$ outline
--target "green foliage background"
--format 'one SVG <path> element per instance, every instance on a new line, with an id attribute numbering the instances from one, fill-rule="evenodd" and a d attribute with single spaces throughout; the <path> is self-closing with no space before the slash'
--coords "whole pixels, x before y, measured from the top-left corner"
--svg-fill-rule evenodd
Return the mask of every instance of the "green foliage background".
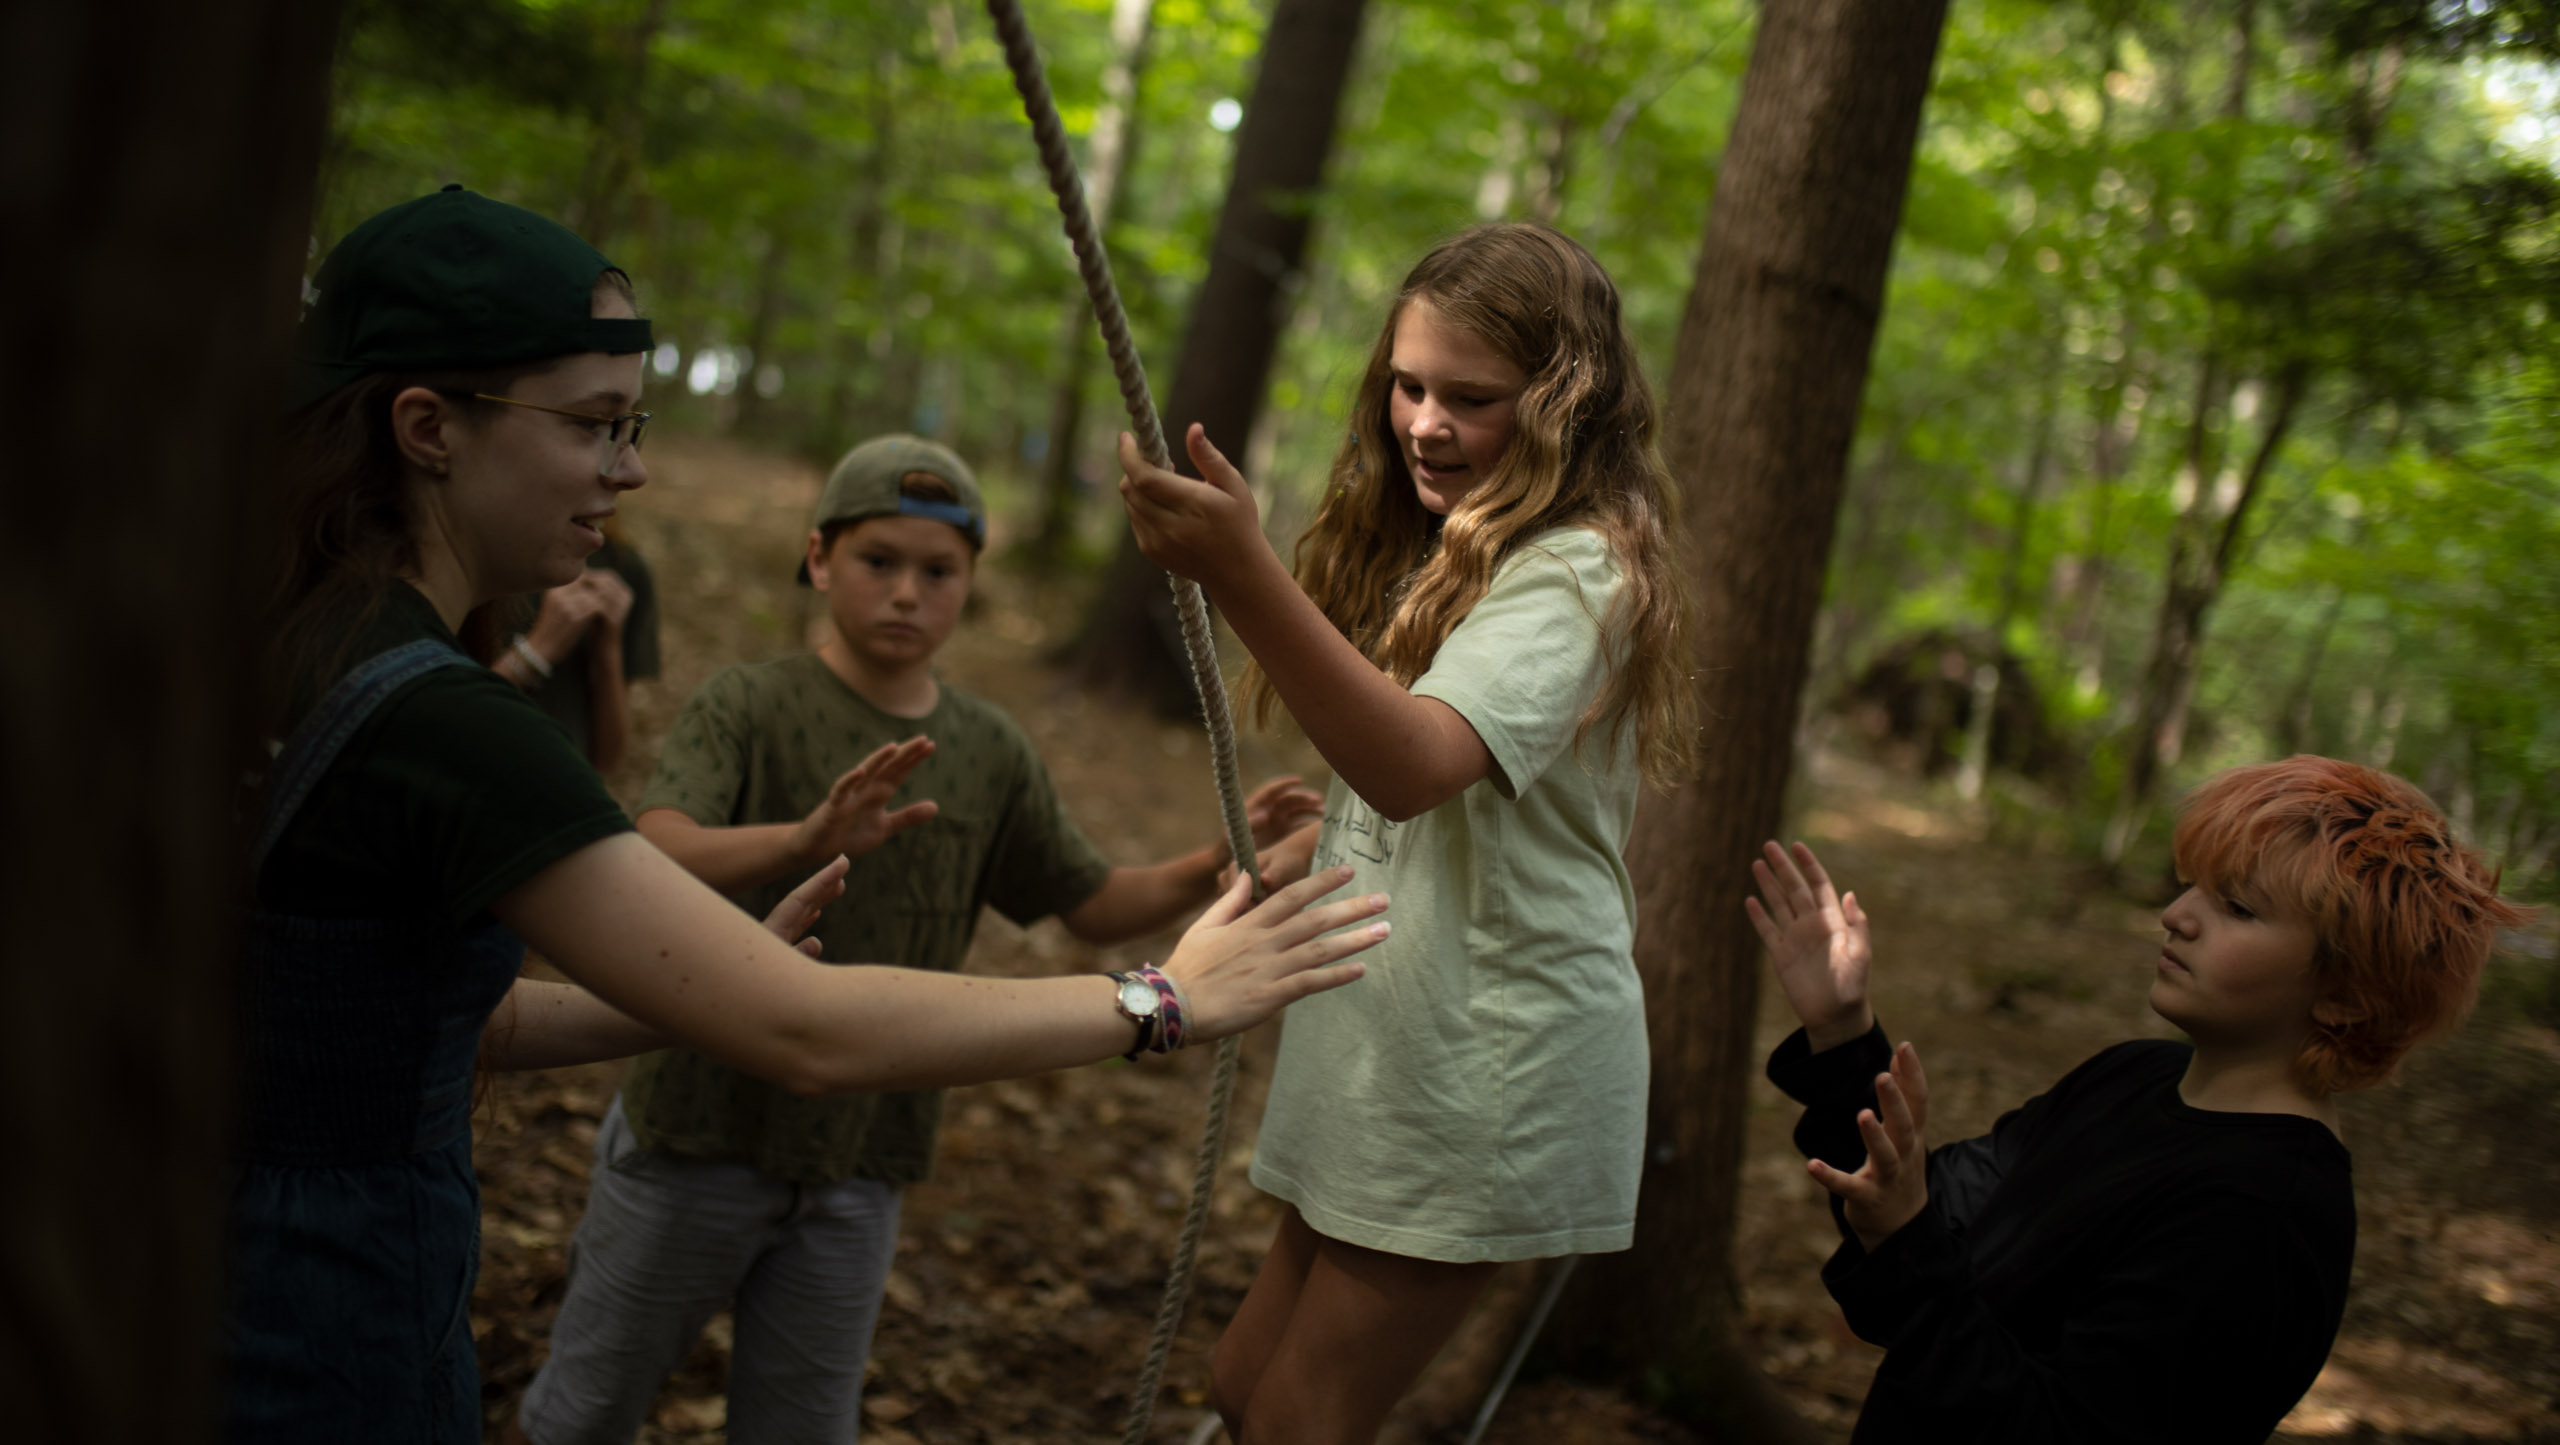
<path id="1" fill-rule="evenodd" d="M 2212 612 L 2174 781 L 2294 748 L 2377 761 L 2414 776 L 2533 894 L 2552 891 L 2560 829 L 2560 367 L 2553 355 L 2560 190 L 2538 150 L 2506 142 L 2560 32 L 2545 4 L 1958 0 L 1944 38 L 1835 559 L 1814 686 L 1827 698 L 1894 642 L 1936 627 L 2022 658 L 2067 759 L 2037 780 L 2092 837 L 2113 788 L 2180 514 L 2233 489 L 2290 377 L 2303 388 Z M 379 207 L 456 180 L 570 221 L 632 271 L 667 343 L 652 402 L 671 421 L 826 457 L 870 431 L 930 430 L 982 461 L 1010 507 L 1040 454 L 1060 313 L 1080 302 L 1019 111 L 983 14 L 956 0 L 357 0 L 346 37 L 314 252 Z M 1294 532 L 1341 430 L 1343 397 L 1399 276 L 1429 242 L 1484 217 L 1548 218 L 1587 243 L 1616 275 L 1657 383 L 1666 371 L 1757 10 L 1742 0 L 1373 0 L 1312 251 L 1249 470 L 1272 485 L 1275 532 Z M 1266 9 L 1258 0 L 1157 0 L 1113 256 L 1144 354 L 1170 359 L 1224 185 L 1230 137 L 1209 122 L 1216 101 L 1247 95 Z M 1108 0 L 1029 0 L 1070 130 L 1090 129 L 1107 58 Z M 1104 481 L 1116 398 L 1096 385 L 1084 474 Z M 1116 534 L 1106 487 L 1085 513 L 1088 554 Z"/>

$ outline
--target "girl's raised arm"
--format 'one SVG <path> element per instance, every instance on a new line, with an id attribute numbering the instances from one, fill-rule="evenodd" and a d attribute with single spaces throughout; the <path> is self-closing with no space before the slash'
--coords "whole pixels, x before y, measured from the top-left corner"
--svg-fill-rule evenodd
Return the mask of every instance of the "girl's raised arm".
<path id="1" fill-rule="evenodd" d="M 1491 773 L 1494 757 L 1464 715 L 1438 699 L 1415 696 L 1392 680 L 1347 640 L 1301 590 L 1264 537 L 1247 482 L 1194 423 L 1185 444 L 1206 481 L 1196 481 L 1145 462 L 1128 433 L 1121 434 L 1122 492 L 1142 552 L 1159 566 L 1199 583 L 1235 631 L 1327 762 L 1362 799 L 1388 819 L 1404 821 L 1441 804 Z"/>
<path id="2" fill-rule="evenodd" d="M 633 833 L 600 840 L 547 867 L 493 904 L 495 915 L 574 979 L 623 1013 L 668 1037 L 802 1095 L 958 1085 L 1076 1066 L 1128 1051 L 1133 1031 L 1104 975 L 1011 981 L 877 966 L 814 964 Z M 1291 886 L 1251 910 L 1242 880 L 1195 924 L 1162 968 L 1187 994 L 1188 1035 L 1200 1041 L 1249 1028 L 1298 998 L 1356 980 L 1364 966 L 1321 967 L 1365 950 L 1385 937 L 1385 923 L 1333 933 L 1384 910 L 1383 894 L 1310 907 L 1350 877 L 1340 868 Z"/>

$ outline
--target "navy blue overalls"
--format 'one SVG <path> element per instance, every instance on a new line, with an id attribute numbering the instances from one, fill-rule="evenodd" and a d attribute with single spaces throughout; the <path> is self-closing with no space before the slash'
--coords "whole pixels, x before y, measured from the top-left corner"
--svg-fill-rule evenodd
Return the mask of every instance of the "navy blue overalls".
<path id="1" fill-rule="evenodd" d="M 524 944 L 501 925 L 458 926 L 424 897 L 413 916 L 317 919 L 252 910 L 243 951 L 245 1109 L 232 1210 L 224 1341 L 227 1375 L 226 1439 L 244 1445 L 475 1445 L 481 1437 L 477 1368 L 467 1308 L 478 1264 L 479 1204 L 468 1122 L 480 1030 L 519 972 Z M 427 671 L 470 661 L 446 643 L 430 638 L 392 649 L 354 668 L 312 711 L 278 757 L 253 860 L 260 866 L 349 739 L 388 696 Z"/>

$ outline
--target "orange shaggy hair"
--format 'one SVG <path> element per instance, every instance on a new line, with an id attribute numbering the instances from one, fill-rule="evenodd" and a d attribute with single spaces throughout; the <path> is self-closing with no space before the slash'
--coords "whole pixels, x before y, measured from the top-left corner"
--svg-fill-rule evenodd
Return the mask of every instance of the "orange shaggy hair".
<path id="1" fill-rule="evenodd" d="M 2421 790 L 2395 776 L 2335 759 L 2306 755 L 2227 771 L 2207 781 L 2186 801 L 2174 835 L 2175 863 L 2183 876 L 2221 893 L 2248 883 L 2312 924 L 2317 939 L 2313 963 L 2323 1000 L 2344 1016 L 2337 1023 L 2312 1022 L 2313 1035 L 2293 1067 L 2297 1082 L 2319 1096 L 2380 1084 L 2416 1042 L 2459 1021 L 2469 1010 L 2498 929 L 2525 923 L 2531 913 L 2497 897 L 2498 875 L 2453 837 L 2449 825 Z"/>

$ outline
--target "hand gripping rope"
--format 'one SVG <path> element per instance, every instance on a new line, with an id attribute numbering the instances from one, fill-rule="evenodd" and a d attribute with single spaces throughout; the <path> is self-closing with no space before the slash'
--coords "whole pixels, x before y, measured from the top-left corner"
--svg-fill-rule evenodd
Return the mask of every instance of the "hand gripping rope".
<path id="1" fill-rule="evenodd" d="M 985 0 L 1024 106 L 1140 449 L 1158 467 L 1172 466 L 1158 414 L 1055 106 L 1019 0 Z M 1241 1039 L 1232 1035 L 1219 1043 L 1189 1203 L 1123 1433 L 1123 1445 L 1145 1445 L 1173 1337 L 1179 1329 L 1223 1146 Z M 1170 577 L 1194 687 L 1201 701 L 1227 836 L 1233 857 L 1253 878 L 1253 897 L 1265 896 L 1238 776 L 1233 718 L 1220 672 L 1207 607 L 1197 583 Z"/>

